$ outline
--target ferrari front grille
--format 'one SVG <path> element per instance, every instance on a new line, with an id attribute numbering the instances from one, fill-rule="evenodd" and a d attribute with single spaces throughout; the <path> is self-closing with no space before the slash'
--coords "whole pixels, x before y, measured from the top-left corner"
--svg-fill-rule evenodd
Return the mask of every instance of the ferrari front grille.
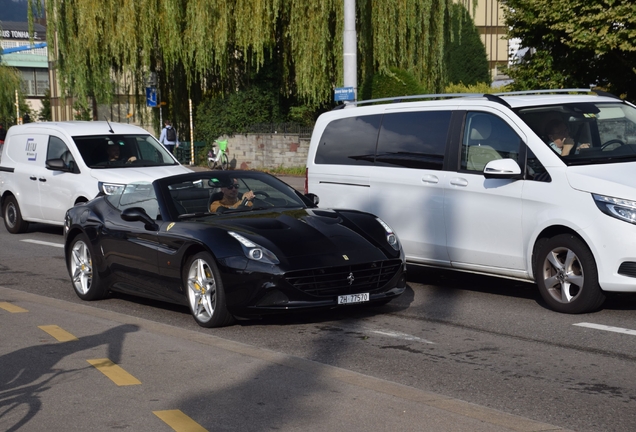
<path id="1" fill-rule="evenodd" d="M 369 263 L 354 265 L 322 268 L 289 272 L 285 276 L 287 281 L 296 288 L 308 294 L 321 297 L 366 292 L 372 292 L 385 286 L 396 274 L 402 266 L 402 260 L 396 260 L 378 261 Z"/>

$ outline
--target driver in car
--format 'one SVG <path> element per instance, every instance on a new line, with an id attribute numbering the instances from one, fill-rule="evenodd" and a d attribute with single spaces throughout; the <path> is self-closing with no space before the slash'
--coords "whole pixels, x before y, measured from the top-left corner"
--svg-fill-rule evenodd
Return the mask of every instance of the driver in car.
<path id="1" fill-rule="evenodd" d="M 132 156 L 125 160 L 122 158 L 120 150 L 120 145 L 112 141 L 108 141 L 107 154 L 107 159 L 109 163 L 117 162 L 121 162 L 125 161 L 125 163 L 130 163 L 135 161 L 137 157 Z"/>
<path id="2" fill-rule="evenodd" d="M 251 207 L 253 205 L 252 201 L 255 196 L 251 190 L 244 193 L 239 199 L 239 185 L 238 180 L 235 178 L 230 180 L 231 183 L 220 188 L 223 193 L 222 199 L 212 202 L 210 206 L 210 212 L 217 212 L 220 207 L 229 208 L 237 208 L 241 206 Z"/>
<path id="3" fill-rule="evenodd" d="M 550 140 L 548 145 L 561 156 L 566 156 L 570 154 L 575 144 L 574 140 L 570 137 L 567 125 L 560 119 L 553 119 L 546 125 L 546 134 Z M 582 143 L 576 148 L 575 153 L 578 153 L 580 149 L 585 149 L 591 146 L 587 143 Z"/>

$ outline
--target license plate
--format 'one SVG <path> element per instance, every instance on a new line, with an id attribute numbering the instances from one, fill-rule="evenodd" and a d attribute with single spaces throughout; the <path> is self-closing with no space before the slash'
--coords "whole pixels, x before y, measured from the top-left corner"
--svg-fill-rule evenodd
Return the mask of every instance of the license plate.
<path id="1" fill-rule="evenodd" d="M 369 301 L 369 293 L 361 293 L 359 294 L 354 294 L 338 296 L 338 304 L 343 304 L 358 303 L 365 302 Z"/>

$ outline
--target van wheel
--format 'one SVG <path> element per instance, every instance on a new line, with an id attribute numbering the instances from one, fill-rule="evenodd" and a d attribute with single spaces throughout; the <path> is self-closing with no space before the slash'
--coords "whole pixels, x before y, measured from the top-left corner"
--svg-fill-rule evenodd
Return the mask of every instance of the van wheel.
<path id="1" fill-rule="evenodd" d="M 570 234 L 561 234 L 547 240 L 539 245 L 535 271 L 535 277 L 540 293 L 550 308 L 558 312 L 574 314 L 590 312 L 596 310 L 603 304 L 605 297 L 598 283 L 598 274 L 593 255 L 583 241 Z"/>
<path id="2" fill-rule="evenodd" d="M 19 206 L 14 196 L 10 196 L 6 198 L 4 206 L 2 210 L 3 214 L 4 223 L 7 230 L 8 231 L 13 234 L 24 233 L 28 228 L 29 223 L 23 220 Z"/>

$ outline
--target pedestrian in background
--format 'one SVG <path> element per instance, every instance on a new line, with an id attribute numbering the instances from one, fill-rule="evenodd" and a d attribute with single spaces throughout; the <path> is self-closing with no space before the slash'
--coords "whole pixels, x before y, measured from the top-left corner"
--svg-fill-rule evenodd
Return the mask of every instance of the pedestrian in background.
<path id="1" fill-rule="evenodd" d="M 4 144 L 4 141 L 6 137 L 6 131 L 4 128 L 4 127 L 3 123 L 0 123 L 0 144 Z"/>
<path id="2" fill-rule="evenodd" d="M 164 122 L 165 126 L 161 132 L 159 140 L 170 152 L 174 154 L 174 149 L 179 146 L 178 136 L 176 130 L 172 126 L 170 121 L 167 120 Z"/>

